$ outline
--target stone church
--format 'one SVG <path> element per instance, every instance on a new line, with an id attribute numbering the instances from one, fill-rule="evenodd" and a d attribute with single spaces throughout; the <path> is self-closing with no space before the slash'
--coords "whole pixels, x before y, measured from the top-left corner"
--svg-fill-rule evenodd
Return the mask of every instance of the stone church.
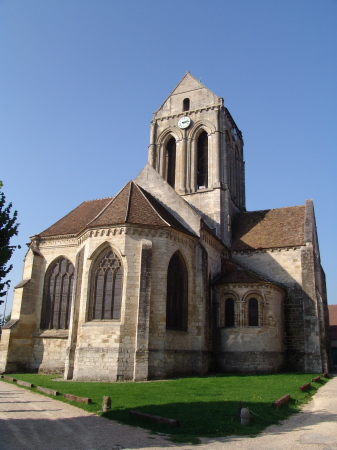
<path id="1" fill-rule="evenodd" d="M 148 162 L 136 179 L 127 183 L 115 196 L 84 202 L 53 225 L 32 237 L 26 254 L 22 281 L 16 286 L 11 319 L 3 329 L 0 347 L 1 372 L 28 371 L 63 374 L 65 379 L 84 380 L 141 380 L 224 372 L 274 372 L 283 370 L 319 372 L 328 370 L 327 304 L 324 273 L 321 267 L 313 204 L 309 199 L 304 205 L 258 211 L 245 211 L 245 172 L 242 133 L 222 100 L 187 72 L 152 118 Z"/>

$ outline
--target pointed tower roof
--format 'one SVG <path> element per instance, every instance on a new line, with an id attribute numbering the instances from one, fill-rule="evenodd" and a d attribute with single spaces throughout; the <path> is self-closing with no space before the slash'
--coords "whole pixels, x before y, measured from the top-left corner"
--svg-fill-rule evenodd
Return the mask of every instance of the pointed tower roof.
<path id="1" fill-rule="evenodd" d="M 215 105 L 223 102 L 222 98 L 217 96 L 192 75 L 187 71 L 186 73 L 161 106 L 154 114 L 156 118 L 158 118 L 172 114 L 181 113 L 181 105 L 183 97 L 189 97 L 193 96 L 194 109 Z"/>

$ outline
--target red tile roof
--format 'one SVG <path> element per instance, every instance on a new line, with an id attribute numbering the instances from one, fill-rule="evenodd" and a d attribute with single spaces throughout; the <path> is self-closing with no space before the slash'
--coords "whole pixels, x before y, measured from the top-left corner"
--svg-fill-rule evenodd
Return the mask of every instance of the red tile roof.
<path id="1" fill-rule="evenodd" d="M 260 283 L 258 284 L 265 283 L 271 283 L 267 280 L 248 270 L 243 268 L 240 266 L 230 261 L 223 261 L 222 264 L 220 277 L 216 280 L 214 284 L 219 284 L 242 283 Z"/>
<path id="2" fill-rule="evenodd" d="M 249 212 L 244 212 L 237 214 L 234 218 L 232 227 L 233 233 L 232 250 L 236 251 L 253 249 L 274 248 L 296 246 L 304 244 L 305 205 L 299 206 Z"/>
<path id="3" fill-rule="evenodd" d="M 61 235 L 75 234 L 82 230 L 87 224 L 89 222 L 94 219 L 101 210 L 110 202 L 113 197 L 101 199 L 98 200 L 86 201 L 81 204 L 57 222 L 39 234 L 41 237 L 45 237 Z"/>
<path id="4" fill-rule="evenodd" d="M 337 326 L 337 305 L 328 305 L 329 315 L 329 319 L 331 327 L 332 326 Z"/>
<path id="5" fill-rule="evenodd" d="M 108 226 L 128 223 L 154 227 L 169 227 L 191 235 L 196 236 L 189 231 L 161 204 L 151 195 L 132 181 L 129 181 L 124 187 L 115 197 L 111 197 L 104 199 L 85 202 L 80 205 L 59 221 L 40 234 L 41 237 L 72 234 L 76 234 L 88 227 L 95 227 Z"/>
<path id="6" fill-rule="evenodd" d="M 156 211 L 151 205 L 147 199 L 142 193 L 139 188 L 135 183 L 130 181 L 113 199 L 106 207 L 89 225 L 92 226 L 103 226 L 130 223 L 138 224 L 142 225 L 159 226 L 159 227 L 168 226 L 168 224 Z"/>

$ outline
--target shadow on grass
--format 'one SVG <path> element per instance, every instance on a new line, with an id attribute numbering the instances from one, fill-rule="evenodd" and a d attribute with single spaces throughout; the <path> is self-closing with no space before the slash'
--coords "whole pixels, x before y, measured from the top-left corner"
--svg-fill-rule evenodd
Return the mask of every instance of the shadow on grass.
<path id="1" fill-rule="evenodd" d="M 97 383 L 53 380 L 51 376 L 29 375 L 25 376 L 22 374 L 17 376 L 40 385 L 76 395 L 92 398 L 93 402 L 90 406 L 64 400 L 62 395 L 58 399 L 97 414 L 101 407 L 102 395 L 111 395 L 113 409 L 107 413 L 100 413 L 104 417 L 128 425 L 136 426 L 150 430 L 154 433 L 163 433 L 171 436 L 172 441 L 196 444 L 199 437 L 248 436 L 255 436 L 269 426 L 280 422 L 299 410 L 299 406 L 307 401 L 327 380 L 323 379 L 316 383 L 312 383 L 311 388 L 304 393 L 298 391 L 298 387 L 303 384 L 309 382 L 314 375 L 305 374 L 263 375 L 220 375 L 204 378 L 195 377 L 183 379 L 137 383 Z M 130 416 L 129 410 L 135 410 L 142 413 L 178 420 L 182 426 L 178 428 L 167 425 L 153 423 L 146 420 Z M 247 407 L 251 412 L 251 423 L 247 426 L 241 426 L 239 414 L 239 399 L 243 399 L 241 407 Z M 287 393 L 296 399 L 276 410 L 271 405 L 272 401 L 276 400 Z M 336 420 L 337 417 L 332 417 L 328 420 Z"/>
<path id="2" fill-rule="evenodd" d="M 235 401 L 204 402 L 174 403 L 162 405 L 154 405 L 138 406 L 135 410 L 141 413 L 163 417 L 178 420 L 180 424 L 180 428 L 164 424 L 159 424 L 143 419 L 131 416 L 129 412 L 130 408 L 116 408 L 106 413 L 101 414 L 103 417 L 121 422 L 128 425 L 139 426 L 158 433 L 166 433 L 172 435 L 189 436 L 212 437 L 234 435 L 248 435 L 252 436 L 257 434 L 271 424 L 275 424 L 298 411 L 296 401 L 292 401 L 277 410 L 272 407 L 270 403 L 246 402 L 240 406 L 248 408 L 251 412 L 251 420 L 249 425 L 245 426 L 241 425 L 239 413 L 239 402 Z"/>

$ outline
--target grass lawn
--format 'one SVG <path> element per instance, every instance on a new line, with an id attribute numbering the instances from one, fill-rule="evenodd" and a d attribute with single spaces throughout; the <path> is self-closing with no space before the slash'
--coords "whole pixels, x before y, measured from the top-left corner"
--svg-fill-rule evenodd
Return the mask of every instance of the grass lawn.
<path id="1" fill-rule="evenodd" d="M 312 387 L 308 392 L 300 392 L 298 387 L 309 382 L 318 374 L 297 374 L 249 375 L 222 375 L 207 377 L 195 377 L 161 381 L 143 382 L 136 383 L 132 382 L 102 383 L 93 382 L 53 381 L 58 375 L 13 374 L 9 376 L 41 386 L 51 388 L 60 392 L 91 398 L 93 403 L 89 405 L 78 403 L 68 402 L 86 410 L 129 425 L 138 426 L 171 435 L 171 439 L 177 442 L 198 442 L 198 437 L 211 437 L 231 435 L 255 435 L 268 426 L 286 418 L 299 410 L 300 405 L 308 401 L 318 388 L 328 380 L 323 378 L 320 383 L 311 383 Z M 136 410 L 140 412 L 178 420 L 181 424 L 178 428 L 166 425 L 159 425 L 130 416 L 129 410 Z M 240 400 L 243 407 L 248 407 L 251 412 L 251 425 L 241 426 L 238 411 Z M 285 394 L 290 394 L 291 399 L 289 403 L 276 410 L 270 404 Z M 106 413 L 99 412 L 104 394 L 110 396 L 112 401 L 112 409 Z M 57 399 L 64 401 L 63 396 L 58 396 Z"/>

